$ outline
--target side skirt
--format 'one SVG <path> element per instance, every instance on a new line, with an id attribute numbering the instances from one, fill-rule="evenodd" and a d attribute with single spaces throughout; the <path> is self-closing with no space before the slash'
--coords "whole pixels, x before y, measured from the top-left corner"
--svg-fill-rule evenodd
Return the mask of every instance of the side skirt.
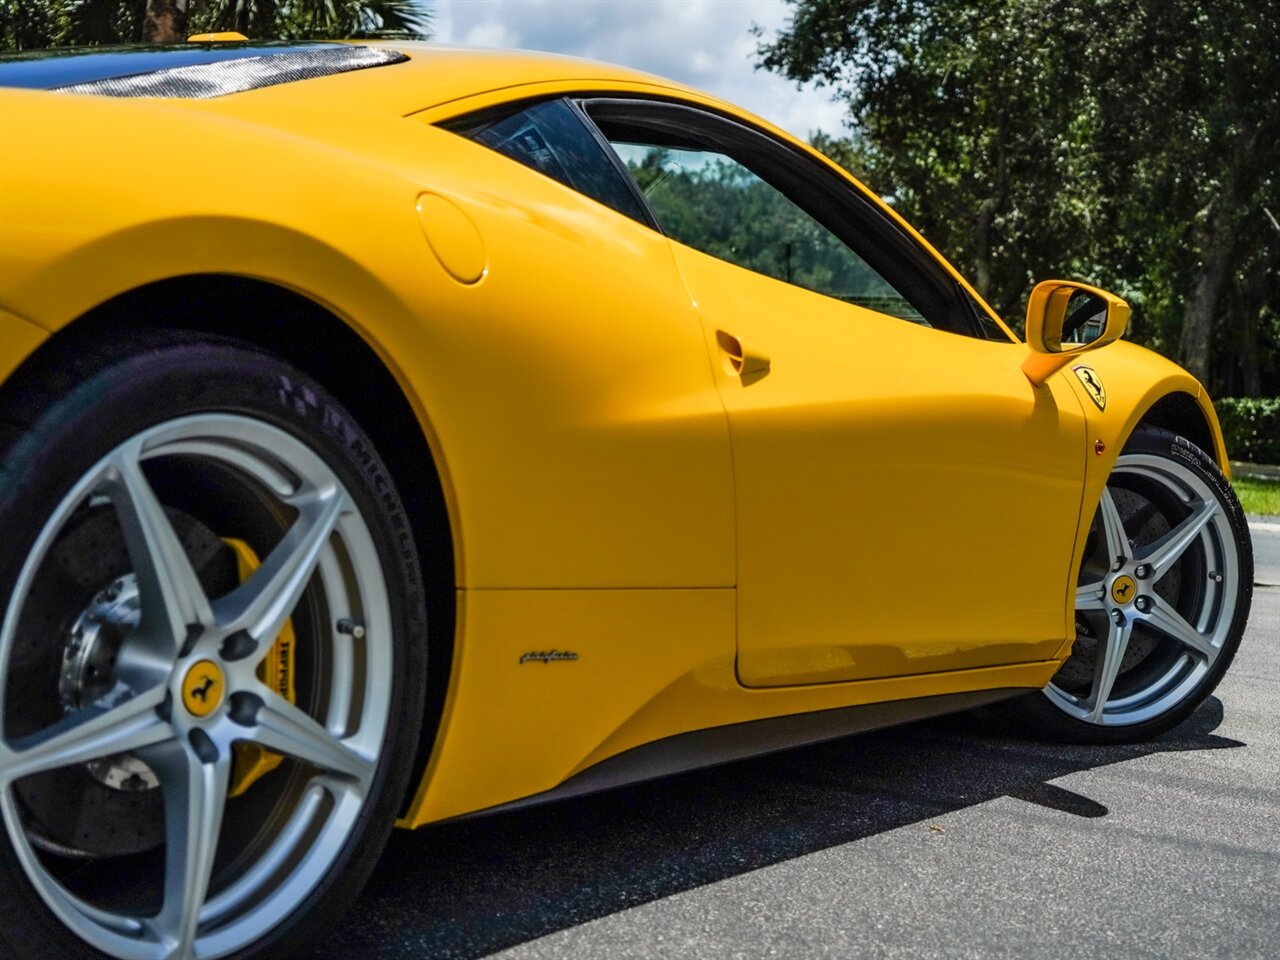
<path id="1" fill-rule="evenodd" d="M 703 769 L 735 761 L 978 707 L 1032 692 L 1032 688 L 1002 688 L 861 705 L 763 719 L 693 731 L 639 746 L 602 761 L 574 775 L 552 789 L 520 799 L 456 817 L 455 821 L 507 812 L 693 770 Z"/>

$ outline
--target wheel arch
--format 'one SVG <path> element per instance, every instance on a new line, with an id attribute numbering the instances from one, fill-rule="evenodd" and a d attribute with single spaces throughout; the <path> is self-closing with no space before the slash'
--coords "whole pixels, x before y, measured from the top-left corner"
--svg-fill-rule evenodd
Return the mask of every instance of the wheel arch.
<path id="1" fill-rule="evenodd" d="M 1200 390 L 1198 396 L 1182 390 L 1173 390 L 1158 397 L 1141 415 L 1134 429 L 1141 426 L 1162 427 L 1185 437 L 1212 457 L 1226 476 L 1230 479 L 1230 467 L 1220 427 L 1212 407 L 1205 393 Z"/>
<path id="2" fill-rule="evenodd" d="M 57 361 L 57 355 L 88 341 L 99 342 L 116 331 L 159 329 L 225 336 L 263 349 L 315 378 L 346 407 L 369 435 L 396 483 L 412 526 L 425 588 L 429 629 L 427 696 L 422 730 L 409 789 L 401 804 L 402 813 L 413 799 L 430 759 L 443 713 L 453 660 L 456 616 L 455 536 L 444 488 L 444 477 L 413 405 L 388 365 L 351 325 L 320 304 L 296 292 L 267 281 L 225 274 L 193 274 L 149 283 L 120 294 L 95 307 L 50 336 L 20 365 Z"/>

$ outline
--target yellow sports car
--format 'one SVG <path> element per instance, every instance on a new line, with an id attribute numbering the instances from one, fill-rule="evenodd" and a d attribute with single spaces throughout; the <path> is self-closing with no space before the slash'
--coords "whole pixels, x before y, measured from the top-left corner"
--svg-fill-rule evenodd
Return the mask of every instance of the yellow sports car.
<path id="1" fill-rule="evenodd" d="M 173 49 L 28 55 L 0 62 L 0 944 L 19 957 L 277 957 L 342 912 L 393 830 L 543 801 L 1008 698 L 1029 732 L 1101 743 L 1149 737 L 1182 720 L 1211 692 L 1232 659 L 1249 611 L 1252 556 L 1214 411 L 1200 383 L 1171 363 L 1123 341 L 1125 302 L 1085 284 L 1047 280 L 1029 298 L 1025 344 L 918 234 L 846 172 L 775 127 L 719 100 L 651 76 L 580 60 L 405 43 L 257 45 L 211 39 Z"/>

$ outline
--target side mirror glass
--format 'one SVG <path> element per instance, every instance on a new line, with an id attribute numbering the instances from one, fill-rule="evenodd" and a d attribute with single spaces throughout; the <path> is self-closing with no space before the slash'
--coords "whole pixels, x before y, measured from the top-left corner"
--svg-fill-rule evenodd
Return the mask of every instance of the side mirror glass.
<path id="1" fill-rule="evenodd" d="M 1049 375 L 1069 363 L 1074 355 L 1103 346 L 1120 338 L 1126 330 L 1130 310 L 1124 300 L 1102 289 L 1073 281 L 1049 280 L 1036 285 L 1028 301 L 1026 320 L 1026 341 L 1032 352 L 1023 364 L 1023 372 L 1037 385 L 1043 384 Z"/>
<path id="2" fill-rule="evenodd" d="M 1027 343 L 1032 349 L 1042 353 L 1059 353 L 1099 347 L 1120 338 L 1127 327 L 1129 308 L 1124 300 L 1106 291 L 1077 282 L 1051 280 L 1039 283 L 1033 290 L 1028 302 L 1026 320 Z"/>

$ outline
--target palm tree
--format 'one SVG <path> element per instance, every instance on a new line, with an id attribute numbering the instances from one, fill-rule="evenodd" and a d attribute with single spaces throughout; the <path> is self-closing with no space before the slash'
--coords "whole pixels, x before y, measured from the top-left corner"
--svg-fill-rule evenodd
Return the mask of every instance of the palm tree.
<path id="1" fill-rule="evenodd" d="M 184 40 L 186 18 L 185 5 L 179 6 L 178 0 L 148 0 L 143 25 L 143 41 L 149 43 L 174 43 Z"/>
<path id="2" fill-rule="evenodd" d="M 430 32 L 430 15 L 423 0 L 189 0 L 184 4 L 179 0 L 0 0 L 0 49 L 30 49 L 42 47 L 179 41 L 191 33 L 235 30 L 253 39 L 410 38 L 426 38 Z"/>
<path id="3" fill-rule="evenodd" d="M 396 37 L 425 37 L 429 35 L 429 15 L 419 0 L 192 0 L 191 24 L 205 29 L 237 31 L 255 39 L 306 39 Z M 152 2 L 172 2 L 172 0 L 152 0 Z"/>

